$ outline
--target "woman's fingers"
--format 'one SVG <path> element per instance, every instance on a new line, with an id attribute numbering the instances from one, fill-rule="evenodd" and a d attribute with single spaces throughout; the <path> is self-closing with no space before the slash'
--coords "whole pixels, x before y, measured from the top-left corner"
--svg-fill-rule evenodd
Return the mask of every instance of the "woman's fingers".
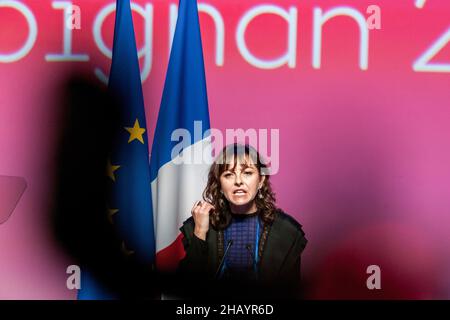
<path id="1" fill-rule="evenodd" d="M 202 201 L 201 211 L 204 212 L 209 215 L 211 213 L 211 209 L 214 209 L 214 206 L 208 202 L 204 201 L 203 203 Z"/>
<path id="2" fill-rule="evenodd" d="M 195 225 L 194 232 L 200 239 L 205 240 L 206 238 L 206 234 L 209 228 L 209 219 L 210 211 L 214 208 L 211 204 L 206 201 L 197 201 L 194 205 L 191 212 L 194 220 Z"/>
<path id="3" fill-rule="evenodd" d="M 212 204 L 208 203 L 208 209 L 207 207 L 208 213 L 212 213 L 210 212 L 214 211 L 215 208 Z"/>
<path id="4" fill-rule="evenodd" d="M 202 201 L 200 200 L 195 203 L 191 211 L 191 214 L 194 215 L 200 215 L 198 214 L 205 215 L 209 215 L 211 212 L 211 210 L 214 210 L 214 206 L 206 201 Z"/>
<path id="5" fill-rule="evenodd" d="M 191 213 L 200 205 L 202 201 L 200 200 L 198 201 L 196 201 L 193 206 L 191 210 Z"/>
<path id="6" fill-rule="evenodd" d="M 208 202 L 204 201 L 201 203 L 200 210 L 203 214 L 206 210 L 207 213 L 208 209 L 207 211 L 208 206 Z"/>

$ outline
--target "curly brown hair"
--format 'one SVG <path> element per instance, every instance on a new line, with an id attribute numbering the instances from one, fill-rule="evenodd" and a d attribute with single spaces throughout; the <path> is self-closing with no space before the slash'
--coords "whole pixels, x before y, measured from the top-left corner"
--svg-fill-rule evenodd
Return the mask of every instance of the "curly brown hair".
<path id="1" fill-rule="evenodd" d="M 231 211 L 229 203 L 221 191 L 221 187 L 220 178 L 223 172 L 230 169 L 233 170 L 237 164 L 239 159 L 243 164 L 253 164 L 257 168 L 258 174 L 266 176 L 260 191 L 260 196 L 255 197 L 256 204 L 260 217 L 265 224 L 271 225 L 275 218 L 277 208 L 275 204 L 276 199 L 269 180 L 268 169 L 264 161 L 262 161 L 260 154 L 251 146 L 247 144 L 244 145 L 235 143 L 224 147 L 211 166 L 209 172 L 207 185 L 203 193 L 203 199 L 212 204 L 215 208 L 210 217 L 212 226 L 218 230 L 222 230 L 226 228 L 231 221 Z"/>

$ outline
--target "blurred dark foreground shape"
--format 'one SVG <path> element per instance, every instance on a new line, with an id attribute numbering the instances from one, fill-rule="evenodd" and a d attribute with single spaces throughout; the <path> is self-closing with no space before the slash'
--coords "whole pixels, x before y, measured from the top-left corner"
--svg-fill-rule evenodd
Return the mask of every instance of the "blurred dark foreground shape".
<path id="1" fill-rule="evenodd" d="M 158 298 L 159 286 L 150 266 L 142 264 L 125 249 L 121 238 L 109 215 L 108 204 L 108 188 L 106 171 L 108 159 L 114 147 L 117 131 L 121 124 L 118 100 L 109 93 L 107 89 L 82 77 L 76 76 L 69 79 L 61 92 L 61 133 L 58 150 L 54 199 L 53 223 L 56 239 L 71 256 L 80 267 L 82 276 L 87 271 L 105 292 L 111 292 L 115 298 Z"/>

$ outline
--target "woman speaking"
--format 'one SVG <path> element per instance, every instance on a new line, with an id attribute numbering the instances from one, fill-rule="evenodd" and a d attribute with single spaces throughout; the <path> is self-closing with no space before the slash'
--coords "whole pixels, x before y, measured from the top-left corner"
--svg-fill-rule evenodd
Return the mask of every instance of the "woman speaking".
<path id="1" fill-rule="evenodd" d="M 210 169 L 206 188 L 203 193 L 203 200 L 195 203 L 191 211 L 192 217 L 186 220 L 180 229 L 184 235 L 183 242 L 186 255 L 179 265 L 179 271 L 185 280 L 189 280 L 188 290 L 194 295 L 219 296 L 277 296 L 299 297 L 301 254 L 307 242 L 300 224 L 287 214 L 275 206 L 275 197 L 272 190 L 266 165 L 256 150 L 248 145 L 232 144 L 225 147 L 215 160 Z"/>

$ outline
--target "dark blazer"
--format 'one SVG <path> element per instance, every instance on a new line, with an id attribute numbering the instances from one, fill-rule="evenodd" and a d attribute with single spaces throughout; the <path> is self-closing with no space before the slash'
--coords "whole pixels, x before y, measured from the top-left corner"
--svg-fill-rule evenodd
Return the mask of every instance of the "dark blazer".
<path id="1" fill-rule="evenodd" d="M 278 297 L 282 293 L 290 297 L 298 295 L 300 284 L 300 276 L 301 254 L 307 243 L 302 227 L 297 221 L 287 214 L 278 209 L 275 216 L 275 220 L 269 228 L 268 235 L 263 248 L 258 269 L 259 279 L 257 283 L 235 283 L 227 283 L 228 288 L 220 287 L 224 294 L 230 289 L 236 294 L 237 287 L 242 295 L 260 293 L 265 296 L 269 292 Z M 211 287 L 214 292 L 220 282 L 215 280 L 215 275 L 218 269 L 221 258 L 218 251 L 219 232 L 210 226 L 205 242 L 194 235 L 194 221 L 191 217 L 185 221 L 180 229 L 184 237 L 183 243 L 186 254 L 179 266 L 179 273 L 191 284 L 185 283 L 191 290 L 195 287 L 206 295 L 211 296 Z M 250 287 L 254 288 L 251 293 L 244 291 Z"/>

